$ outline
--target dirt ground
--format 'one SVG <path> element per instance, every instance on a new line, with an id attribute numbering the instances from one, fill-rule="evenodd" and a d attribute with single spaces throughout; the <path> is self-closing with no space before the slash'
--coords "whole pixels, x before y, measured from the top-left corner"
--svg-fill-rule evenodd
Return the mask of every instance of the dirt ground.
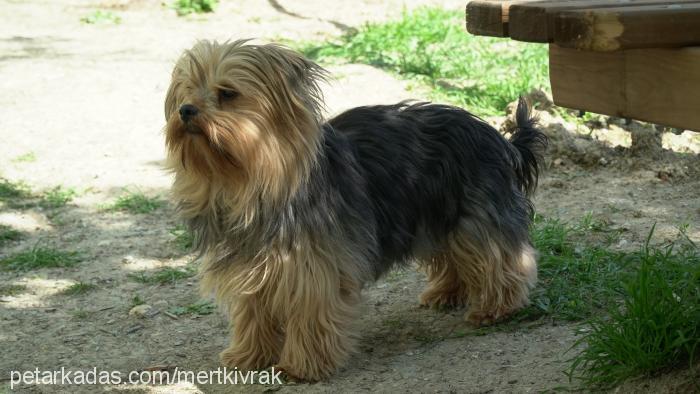
<path id="1" fill-rule="evenodd" d="M 165 313 L 169 308 L 190 304 L 199 300 L 196 278 L 165 285 L 147 285 L 130 280 L 129 273 L 189 265 L 193 257 L 179 250 L 170 231 L 178 224 L 170 205 L 149 214 L 110 213 L 101 208 L 127 188 L 166 198 L 171 178 L 163 169 L 163 101 L 172 65 L 181 52 L 199 38 L 219 39 L 253 37 L 294 40 L 336 36 L 368 20 L 379 20 L 400 15 L 404 1 L 355 0 L 334 2 L 277 0 L 223 1 L 216 14 L 184 19 L 155 1 L 0 0 L 0 108 L 0 175 L 12 181 L 22 180 L 38 191 L 61 185 L 79 190 L 79 197 L 55 213 L 36 207 L 0 210 L 0 222 L 27 233 L 25 239 L 1 247 L 0 258 L 40 243 L 81 252 L 84 261 L 72 268 L 0 273 L 0 283 L 27 286 L 20 294 L 0 296 L 0 392 L 9 390 L 9 370 L 90 369 L 132 371 L 160 365 L 190 370 L 209 370 L 218 367 L 218 354 L 227 343 L 227 324 L 218 313 L 171 318 Z M 312 385 L 291 383 L 280 386 L 231 386 L 101 387 L 105 390 L 148 392 L 365 392 L 534 392 L 572 388 L 563 372 L 575 335 L 575 326 L 550 323 L 478 335 L 462 320 L 463 311 L 440 312 L 418 308 L 417 297 L 425 283 L 423 276 L 413 271 L 396 272 L 367 289 L 359 352 L 330 380 Z M 656 242 L 676 238 L 679 224 L 689 223 L 688 237 L 700 243 L 700 139 L 695 132 L 658 132 L 651 126 L 606 118 L 598 122 L 576 123 L 544 112 L 540 115 L 553 144 L 535 203 L 540 214 L 576 221 L 587 213 L 624 231 L 615 248 L 636 249 L 656 222 Z M 421 95 L 390 75 L 366 65 L 343 65 L 330 68 L 337 80 L 325 90 L 329 113 L 361 104 L 386 103 Z M 629 383 L 620 392 L 681 392 L 688 388 L 689 371 Z M 80 19 L 98 9 L 109 9 L 121 17 L 121 24 L 83 24 Z M 27 392 L 95 392 L 95 386 L 57 387 L 34 385 L 21 388 Z M 161 313 L 140 319 L 128 315 L 135 295 Z M 97 284 L 97 289 L 83 296 L 65 296 L 60 291 L 79 281 Z M 463 1 L 406 1 L 406 8 L 427 4 L 463 9 Z M 30 152 L 35 154 L 35 161 L 14 160 Z M 504 118 L 490 119 L 498 127 Z"/>

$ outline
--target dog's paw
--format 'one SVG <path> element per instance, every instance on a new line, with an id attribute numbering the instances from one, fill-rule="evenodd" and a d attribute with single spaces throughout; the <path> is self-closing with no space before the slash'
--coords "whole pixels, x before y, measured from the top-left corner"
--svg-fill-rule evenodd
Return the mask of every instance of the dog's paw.
<path id="1" fill-rule="evenodd" d="M 421 307 L 437 309 L 445 309 L 464 307 L 467 303 L 466 297 L 462 294 L 458 292 L 443 292 L 439 293 L 427 291 L 419 296 L 419 303 Z"/>
<path id="2" fill-rule="evenodd" d="M 504 311 L 491 312 L 479 311 L 470 311 L 465 314 L 464 319 L 470 324 L 477 327 L 489 326 L 503 321 L 509 318 L 513 311 L 506 312 Z"/>
<path id="3" fill-rule="evenodd" d="M 273 363 L 261 355 L 257 357 L 251 357 L 251 355 L 240 351 L 234 348 L 229 348 L 220 353 L 220 360 L 222 365 L 231 368 L 235 367 L 239 370 L 244 371 L 260 370 L 268 367 Z"/>

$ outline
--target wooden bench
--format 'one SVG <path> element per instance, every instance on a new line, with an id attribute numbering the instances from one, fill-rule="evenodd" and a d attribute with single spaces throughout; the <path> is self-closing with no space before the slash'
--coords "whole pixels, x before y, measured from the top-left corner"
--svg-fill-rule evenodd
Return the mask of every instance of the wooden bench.
<path id="1" fill-rule="evenodd" d="M 550 79 L 554 101 L 557 105 L 620 117 L 632 118 L 700 132 L 700 0 L 544 0 L 480 0 L 468 2 L 466 13 L 467 29 L 471 34 L 500 37 L 509 37 L 516 40 L 539 43 L 549 43 Z"/>

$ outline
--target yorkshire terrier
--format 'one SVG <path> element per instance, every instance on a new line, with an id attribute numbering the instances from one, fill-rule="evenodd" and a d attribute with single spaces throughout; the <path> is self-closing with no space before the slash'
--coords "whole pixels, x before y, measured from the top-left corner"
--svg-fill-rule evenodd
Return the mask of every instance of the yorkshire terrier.
<path id="1" fill-rule="evenodd" d="M 545 139 L 523 99 L 516 110 L 517 127 L 509 141 L 475 115 L 457 107 L 421 102 L 357 107 L 324 122 L 320 84 L 328 75 L 323 68 L 294 51 L 276 44 L 254 45 L 244 40 L 222 43 L 202 41 L 184 53 L 175 66 L 165 102 L 168 166 L 174 173 L 173 193 L 180 214 L 188 223 L 202 258 L 201 279 L 203 292 L 214 295 L 218 305 L 230 315 L 231 339 L 229 347 L 221 353 L 221 363 L 247 371 L 275 365 L 292 377 L 313 381 L 327 377 L 352 353 L 363 286 L 395 267 L 417 262 L 427 272 L 428 286 L 420 297 L 420 304 L 431 307 L 468 305 L 467 320 L 478 325 L 499 321 L 528 304 L 528 292 L 537 280 L 536 256 L 528 235 L 533 209 L 528 197 L 536 186 Z"/>

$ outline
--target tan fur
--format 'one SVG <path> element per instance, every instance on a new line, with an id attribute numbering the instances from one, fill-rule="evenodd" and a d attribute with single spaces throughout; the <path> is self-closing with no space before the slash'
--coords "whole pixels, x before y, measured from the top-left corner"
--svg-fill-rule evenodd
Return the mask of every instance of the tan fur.
<path id="1" fill-rule="evenodd" d="M 259 369 L 274 364 L 291 375 L 310 380 L 318 380 L 326 377 L 338 367 L 352 351 L 355 340 L 353 325 L 357 318 L 360 293 L 359 273 L 346 271 L 355 264 L 342 261 L 353 257 L 345 254 L 341 245 L 331 251 L 319 248 L 319 244 L 306 240 L 297 245 L 292 254 L 281 249 L 268 251 L 253 261 L 230 262 L 225 271 L 211 269 L 206 262 L 213 261 L 205 258 L 205 263 L 202 267 L 202 290 L 204 294 L 214 294 L 218 305 L 226 309 L 231 317 L 232 335 L 230 347 L 220 354 L 225 365 L 242 369 Z"/>
<path id="2" fill-rule="evenodd" d="M 315 163 L 319 141 L 317 118 L 315 112 L 318 102 L 306 103 L 309 91 L 313 100 L 321 100 L 316 86 L 290 86 L 291 74 L 308 71 L 304 58 L 288 49 L 270 44 L 265 46 L 245 45 L 245 40 L 223 43 L 200 42 L 182 56 L 174 69 L 165 104 L 166 127 L 167 165 L 176 175 L 173 192 L 181 202 L 182 213 L 185 218 L 195 216 L 212 205 L 214 198 L 228 207 L 227 212 L 249 223 L 259 207 L 257 201 L 262 194 L 267 204 L 279 204 L 294 194 Z M 204 136 L 188 134 L 176 111 L 185 102 L 199 107 L 200 113 L 194 121 Z M 241 96 L 225 106 L 220 102 L 216 92 L 223 88 L 239 91 Z M 272 108 L 286 108 L 282 111 L 272 112 Z M 323 78 L 322 71 L 313 71 Z M 274 76 L 271 81 L 262 76 Z"/>
<path id="3" fill-rule="evenodd" d="M 525 244 L 513 249 L 505 241 L 493 238 L 494 232 L 484 231 L 473 223 L 463 220 L 460 229 L 449 235 L 444 251 L 422 264 L 428 275 L 429 285 L 420 298 L 421 304 L 428 306 L 439 306 L 470 305 L 464 319 L 478 326 L 490 324 L 503 319 L 528 304 L 529 289 L 535 286 L 537 278 L 535 250 L 529 245 Z"/>

